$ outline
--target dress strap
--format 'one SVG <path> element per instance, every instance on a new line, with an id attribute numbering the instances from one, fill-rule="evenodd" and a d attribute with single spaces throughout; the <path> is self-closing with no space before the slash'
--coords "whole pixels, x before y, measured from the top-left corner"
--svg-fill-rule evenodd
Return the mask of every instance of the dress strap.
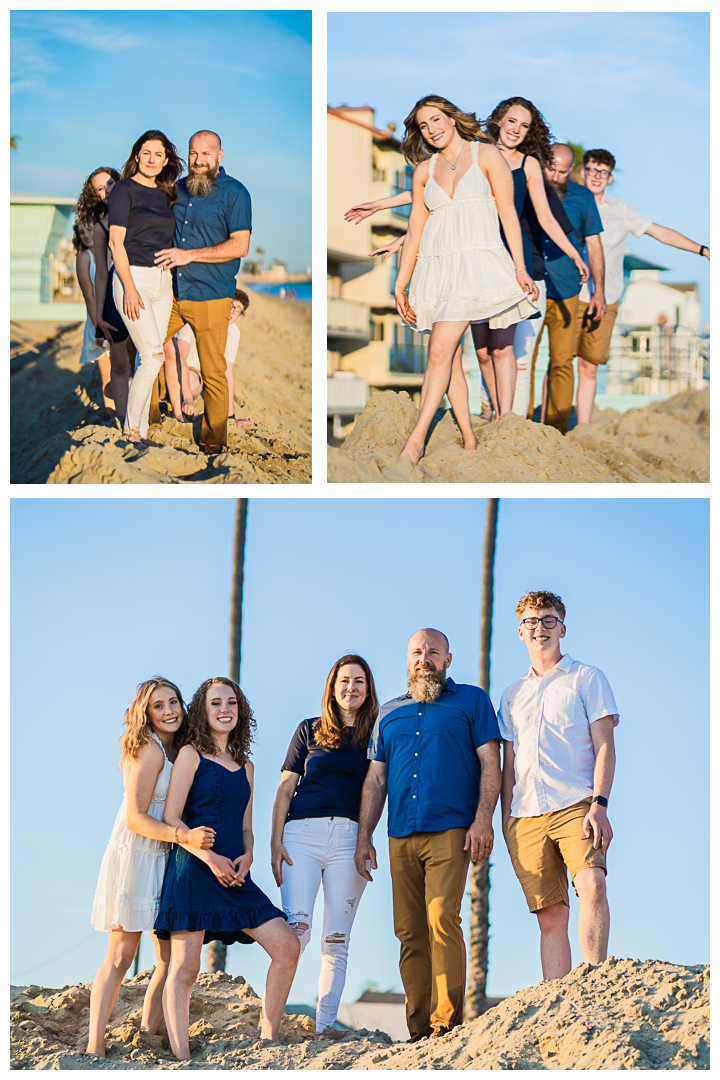
<path id="1" fill-rule="evenodd" d="M 436 153 L 431 155 L 429 165 L 429 178 L 433 178 L 434 174 L 435 163 L 438 155 Z"/>
<path id="2" fill-rule="evenodd" d="M 524 173 L 525 170 L 525 163 L 527 159 L 528 155 L 526 155 L 528 154 L 524 155 L 521 164 L 521 168 Z"/>
<path id="3" fill-rule="evenodd" d="M 166 760 L 169 761 L 166 754 L 165 749 L 161 741 L 154 731 L 151 733 L 152 737 L 160 747 Z"/>
<path id="4" fill-rule="evenodd" d="M 470 145 L 471 147 L 471 159 L 473 164 L 477 165 L 478 155 L 478 140 L 473 140 Z"/>

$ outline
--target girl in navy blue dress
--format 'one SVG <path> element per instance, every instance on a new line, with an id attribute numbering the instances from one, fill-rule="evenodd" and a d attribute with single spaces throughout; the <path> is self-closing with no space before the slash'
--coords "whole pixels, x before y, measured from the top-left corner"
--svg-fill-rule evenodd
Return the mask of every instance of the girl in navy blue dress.
<path id="1" fill-rule="evenodd" d="M 191 853 L 174 845 L 168 862 L 155 929 L 158 939 L 171 939 L 169 972 L 163 1001 L 166 1024 L 172 1051 L 179 1060 L 189 1060 L 189 1005 L 191 990 L 199 971 L 202 945 L 216 939 L 226 944 L 259 942 L 271 958 L 266 983 L 261 1037 L 277 1042 L 280 1023 L 299 957 L 300 945 L 284 916 L 250 878 L 250 868 L 253 861 L 252 804 L 254 769 L 248 755 L 255 722 L 251 708 L 238 685 L 227 677 L 206 680 L 195 693 L 190 704 L 187 743 L 178 752 L 167 795 L 164 821 L 179 831 L 196 820 L 215 829 L 214 849 Z"/>

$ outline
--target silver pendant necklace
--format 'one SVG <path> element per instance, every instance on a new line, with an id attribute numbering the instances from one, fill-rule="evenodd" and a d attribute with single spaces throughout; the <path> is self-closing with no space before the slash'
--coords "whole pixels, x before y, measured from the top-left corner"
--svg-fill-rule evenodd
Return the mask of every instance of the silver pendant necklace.
<path id="1" fill-rule="evenodd" d="M 455 171 L 457 166 L 457 162 L 459 159 L 465 148 L 464 143 L 460 151 L 455 160 L 455 164 L 450 165 L 451 171 Z M 445 160 L 447 161 L 447 157 Z"/>

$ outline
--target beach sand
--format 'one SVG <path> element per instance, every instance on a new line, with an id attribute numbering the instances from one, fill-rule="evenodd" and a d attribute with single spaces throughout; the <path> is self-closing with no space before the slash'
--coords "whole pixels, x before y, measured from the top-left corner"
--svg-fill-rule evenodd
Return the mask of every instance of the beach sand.
<path id="1" fill-rule="evenodd" d="M 241 339 L 236 368 L 236 416 L 255 419 L 255 427 L 246 429 L 230 427 L 228 452 L 207 458 L 193 440 L 193 426 L 166 418 L 153 436 L 158 445 L 141 449 L 123 438 L 118 421 L 101 420 L 102 402 L 97 365 L 79 365 L 83 329 L 81 325 L 65 330 L 11 378 L 11 483 L 43 484 L 254 483 L 309 483 L 311 479 L 311 305 L 252 293 L 250 307 L 241 322 Z M 202 398 L 195 403 L 199 415 L 202 411 Z"/>
<path id="2" fill-rule="evenodd" d="M 662 403 L 620 413 L 611 409 L 595 410 L 592 424 L 574 428 L 565 437 L 553 428 L 534 423 L 511 413 L 490 424 L 474 417 L 474 429 L 480 445 L 475 452 L 463 451 L 459 431 L 448 410 L 432 430 L 424 455 L 417 466 L 398 456 L 417 419 L 418 411 L 406 392 L 385 391 L 370 397 L 363 413 L 341 448 L 328 447 L 328 483 L 431 483 L 454 482 L 549 483 L 709 483 L 709 391 L 688 390 Z"/>
<path id="3" fill-rule="evenodd" d="M 394 1043 L 382 1031 L 331 1031 L 329 1037 L 313 1042 L 314 1022 L 306 1016 L 285 1015 L 281 1031 L 282 1047 L 256 1039 L 261 1000 L 242 977 L 202 973 L 194 986 L 190 1005 L 192 1062 L 182 1067 L 169 1052 L 164 1024 L 156 1037 L 141 1033 L 138 1027 L 150 970 L 124 982 L 108 1028 L 106 1061 L 85 1055 L 90 984 L 53 989 L 11 987 L 11 1067 L 15 1069 L 134 1069 L 363 1070 L 452 1070 L 521 1069 L 544 1070 L 709 1069 L 709 968 L 611 957 L 597 968 L 583 963 L 562 980 L 551 981 L 523 990 L 443 1037 L 413 1044 Z"/>

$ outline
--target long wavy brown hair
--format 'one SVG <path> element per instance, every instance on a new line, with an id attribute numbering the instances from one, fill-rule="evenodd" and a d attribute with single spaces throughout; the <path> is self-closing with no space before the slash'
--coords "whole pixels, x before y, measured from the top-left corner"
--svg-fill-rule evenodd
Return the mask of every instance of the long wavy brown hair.
<path id="1" fill-rule="evenodd" d="M 92 183 L 93 178 L 102 173 L 108 173 L 116 182 L 120 180 L 120 173 L 112 167 L 101 167 L 94 170 L 85 181 L 77 202 L 77 218 L 86 224 L 93 225 L 107 213 L 107 204 L 100 199 Z"/>
<path id="2" fill-rule="evenodd" d="M 250 747 L 256 727 L 256 721 L 250 705 L 238 684 L 226 676 L 206 679 L 193 695 L 188 712 L 188 725 L 184 743 L 192 745 L 199 753 L 215 756 L 219 748 L 208 722 L 206 707 L 206 699 L 209 688 L 215 684 L 223 684 L 232 688 L 236 694 L 238 705 L 238 723 L 229 735 L 227 748 L 234 761 L 241 766 L 246 764 L 250 755 Z"/>
<path id="3" fill-rule="evenodd" d="M 379 704 L 373 674 L 368 664 L 361 656 L 354 654 L 347 654 L 336 661 L 328 676 L 323 697 L 322 714 L 314 723 L 313 730 L 316 742 L 321 745 L 334 749 L 345 749 L 351 743 L 366 748 L 379 710 Z M 345 665 L 359 665 L 363 670 L 366 678 L 367 696 L 357 712 L 354 726 L 348 727 L 343 723 L 335 696 L 335 687 L 339 671 Z"/>
<path id="4" fill-rule="evenodd" d="M 402 143 L 402 150 L 407 161 L 414 166 L 438 152 L 437 148 L 427 142 L 421 133 L 417 119 L 417 112 L 424 107 L 435 107 L 454 120 L 458 132 L 464 140 L 493 142 L 483 131 L 481 124 L 474 113 L 463 112 L 451 102 L 441 96 L 431 95 L 418 100 L 404 122 L 405 128 Z"/>
<path id="5" fill-rule="evenodd" d="M 176 684 L 160 676 L 155 676 L 140 684 L 137 688 L 135 697 L 126 711 L 124 719 L 125 731 L 120 740 L 121 755 L 120 762 L 121 769 L 126 759 L 133 761 L 137 759 L 138 751 L 153 738 L 153 730 L 148 714 L 148 708 L 153 692 L 162 687 L 168 687 L 177 695 L 182 711 L 182 720 L 176 733 L 174 742 L 176 747 L 182 746 L 187 732 L 188 720 L 187 710 L 180 691 Z"/>
<path id="6" fill-rule="evenodd" d="M 157 186 L 168 194 L 171 207 L 178 198 L 175 182 L 184 168 L 184 161 L 179 156 L 176 148 L 162 132 L 157 130 L 150 130 L 143 133 L 133 146 L 129 156 L 123 168 L 122 178 L 131 178 L 137 174 L 139 166 L 136 157 L 145 143 L 151 141 L 158 141 L 162 143 L 167 157 L 167 162 L 156 179 Z"/>
<path id="7" fill-rule="evenodd" d="M 547 123 L 533 102 L 518 95 L 502 101 L 497 105 L 483 125 L 496 143 L 499 136 L 499 124 L 513 106 L 521 106 L 531 114 L 531 123 L 527 133 L 517 148 L 522 153 L 536 158 L 542 166 L 553 168 L 553 153 L 551 147 L 553 136 Z"/>

